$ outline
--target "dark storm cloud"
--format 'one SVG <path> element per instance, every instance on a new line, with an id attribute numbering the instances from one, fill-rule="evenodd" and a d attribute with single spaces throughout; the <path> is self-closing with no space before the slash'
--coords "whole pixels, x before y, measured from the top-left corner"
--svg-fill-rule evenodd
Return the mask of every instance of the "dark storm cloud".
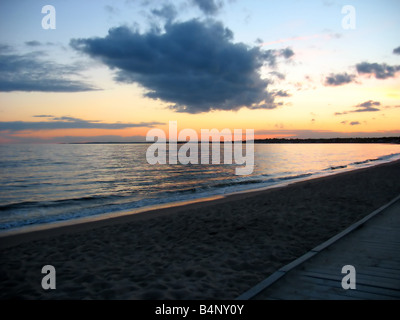
<path id="1" fill-rule="evenodd" d="M 151 128 L 158 125 L 164 125 L 164 123 L 156 122 L 127 123 L 102 123 L 98 121 L 88 120 L 84 120 L 76 118 L 70 117 L 54 117 L 48 121 L 33 122 L 17 121 L 0 122 L 0 131 L 8 131 L 12 132 L 29 130 L 30 131 L 46 130 L 67 129 L 120 129 L 142 127 L 146 127 Z M 36 117 L 46 117 L 45 115 L 35 116 Z"/>
<path id="2" fill-rule="evenodd" d="M 386 79 L 391 77 L 395 77 L 396 72 L 400 71 L 400 66 L 390 66 L 384 63 L 380 64 L 376 63 L 374 63 L 363 62 L 356 65 L 356 68 L 359 74 L 368 74 L 373 75 L 378 79 Z"/>
<path id="3" fill-rule="evenodd" d="M 131 83 L 135 82 L 150 90 L 144 95 L 153 99 L 159 99 L 172 104 L 170 108 L 179 112 L 197 113 L 215 110 L 236 110 L 244 106 L 254 109 L 262 108 L 271 109 L 279 105 L 274 103 L 274 97 L 266 91 L 269 81 L 260 77 L 259 70 L 263 65 L 276 66 L 277 57 L 291 56 L 290 51 L 262 50 L 258 47 L 249 47 L 242 43 L 233 43 L 233 33 L 220 23 L 211 21 L 203 22 L 196 20 L 179 23 L 166 23 L 164 32 L 150 31 L 144 35 L 124 27 L 110 29 L 108 34 L 105 38 L 71 39 L 71 46 L 76 49 L 100 60 L 109 67 L 117 71 L 116 80 L 120 82 Z"/>
<path id="4" fill-rule="evenodd" d="M 8 52 L 4 52 L 4 50 L 0 50 L 0 91 L 4 92 L 21 91 L 60 92 L 78 92 L 96 90 L 92 86 L 76 80 L 69 80 L 68 77 L 72 75 L 78 75 L 78 71 L 77 67 L 60 65 L 52 62 L 40 60 L 42 54 L 38 52 L 21 55 Z"/>
<path id="5" fill-rule="evenodd" d="M 398 47 L 393 50 L 393 54 L 395 54 L 400 55 L 400 46 Z"/>
<path id="6" fill-rule="evenodd" d="M 350 75 L 346 73 L 339 74 L 335 74 L 331 73 L 325 80 L 325 85 L 328 86 L 338 86 L 349 83 L 353 81 L 355 77 L 354 75 Z"/>
<path id="7" fill-rule="evenodd" d="M 192 4 L 193 3 L 199 7 L 202 12 L 208 15 L 215 15 L 223 5 L 221 2 L 217 2 L 213 0 L 192 0 Z"/>

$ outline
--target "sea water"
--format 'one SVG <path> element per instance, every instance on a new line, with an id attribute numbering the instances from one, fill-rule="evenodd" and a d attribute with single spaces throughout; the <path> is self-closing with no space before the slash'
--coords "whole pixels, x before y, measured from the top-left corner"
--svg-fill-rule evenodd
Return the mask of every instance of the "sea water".
<path id="1" fill-rule="evenodd" d="M 150 206 L 227 194 L 251 189 L 264 188 L 378 164 L 400 159 L 400 145 L 392 144 L 255 144 L 255 164 L 253 174 L 246 176 L 235 176 L 235 164 L 205 165 L 201 164 L 151 165 L 146 161 L 146 151 L 150 144 L 33 144 L 31 145 L 0 145 L 0 232 L 23 227 L 127 211 Z"/>

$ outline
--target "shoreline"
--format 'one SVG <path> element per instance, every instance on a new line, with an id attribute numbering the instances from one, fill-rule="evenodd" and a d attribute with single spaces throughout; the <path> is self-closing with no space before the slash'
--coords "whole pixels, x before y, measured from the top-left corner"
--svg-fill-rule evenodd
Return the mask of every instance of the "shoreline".
<path id="1" fill-rule="evenodd" d="M 359 161 L 350 160 L 333 164 L 328 161 L 318 169 L 302 170 L 295 172 L 284 172 L 279 175 L 258 173 L 248 178 L 236 180 L 228 179 L 227 183 L 208 186 L 190 184 L 184 189 L 172 194 L 173 198 L 161 192 L 158 196 L 153 194 L 141 195 L 134 200 L 114 201 L 107 199 L 103 205 L 91 206 L 89 202 L 81 203 L 75 202 L 83 207 L 79 209 L 66 207 L 57 211 L 59 201 L 77 201 L 86 200 L 87 193 L 81 193 L 78 197 L 70 196 L 60 197 L 49 200 L 50 204 L 48 205 L 46 199 L 37 200 L 33 197 L 31 210 L 44 207 L 50 207 L 41 214 L 31 214 L 29 206 L 25 206 L 25 199 L 21 198 L 13 202 L 7 201 L 4 205 L 6 212 L 0 230 L 0 239 L 8 236 L 79 224 L 133 214 L 137 214 L 147 211 L 152 211 L 169 207 L 181 206 L 186 204 L 204 202 L 240 193 L 250 193 L 279 187 L 303 181 L 360 169 L 400 160 L 399 150 L 391 151 L 382 155 L 366 156 Z M 114 196 L 119 194 L 111 192 L 106 196 Z M 96 193 L 89 193 L 91 197 L 97 198 Z M 23 209 L 21 214 L 17 211 L 20 207 Z"/>
<path id="2" fill-rule="evenodd" d="M 156 299 L 233 299 L 286 264 L 348 227 L 400 194 L 400 160 L 293 183 L 286 186 L 231 195 L 217 199 L 155 210 L 103 220 L 0 238 L 0 279 L 3 285 L 0 299 Z M 48 293 L 40 288 L 40 268 L 47 263 L 57 268 L 57 290 Z"/>
<path id="3" fill-rule="evenodd" d="M 67 220 L 52 222 L 0 231 L 0 249 L 27 241 L 35 240 L 44 237 L 62 234 L 70 232 L 83 231 L 111 224 L 128 223 L 132 221 L 157 217 L 166 214 L 175 213 L 180 211 L 200 208 L 204 206 L 224 203 L 234 200 L 238 200 L 259 195 L 272 190 L 285 188 L 289 186 L 300 184 L 320 179 L 325 179 L 330 177 L 369 169 L 398 162 L 400 163 L 400 159 L 383 163 L 370 165 L 365 167 L 357 168 L 345 169 L 339 172 L 330 172 L 326 174 L 302 178 L 296 181 L 288 182 L 283 182 L 273 185 L 257 188 L 230 192 L 226 194 L 221 194 L 174 202 L 170 202 L 142 207 L 125 211 L 119 211 Z"/>

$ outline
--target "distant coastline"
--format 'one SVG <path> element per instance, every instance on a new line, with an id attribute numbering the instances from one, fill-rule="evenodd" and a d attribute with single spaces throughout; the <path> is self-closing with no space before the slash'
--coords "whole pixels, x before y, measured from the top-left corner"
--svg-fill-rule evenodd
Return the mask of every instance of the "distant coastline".
<path id="1" fill-rule="evenodd" d="M 380 137 L 378 138 L 332 138 L 298 139 L 273 138 L 271 139 L 258 139 L 253 142 L 258 143 L 389 143 L 400 144 L 400 137 Z"/>
<path id="2" fill-rule="evenodd" d="M 314 144 L 318 143 L 323 144 L 329 144 L 336 143 L 334 144 L 343 143 L 375 143 L 400 144 L 400 136 L 398 137 L 386 137 L 364 138 L 310 138 L 306 139 L 292 138 L 280 138 L 258 139 L 254 140 L 254 144 Z M 154 142 L 69 142 L 67 143 L 60 143 L 63 144 L 149 144 Z M 180 141 L 177 143 L 187 143 L 184 141 Z"/>

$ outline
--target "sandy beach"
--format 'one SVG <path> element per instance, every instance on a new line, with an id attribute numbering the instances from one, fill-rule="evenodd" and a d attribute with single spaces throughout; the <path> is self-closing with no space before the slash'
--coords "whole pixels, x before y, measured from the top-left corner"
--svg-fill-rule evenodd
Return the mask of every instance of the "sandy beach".
<path id="1" fill-rule="evenodd" d="M 176 299 L 192 300 L 197 299 L 234 299 L 284 265 L 305 253 L 391 200 L 400 194 L 400 160 L 377 166 L 296 183 L 288 186 L 269 190 L 249 192 L 216 200 L 169 208 L 111 219 L 0 238 L 0 299 L 137 299 L 141 300 Z M 53 265 L 56 270 L 56 290 L 42 290 L 41 282 L 44 275 L 41 271 L 44 265 Z"/>

